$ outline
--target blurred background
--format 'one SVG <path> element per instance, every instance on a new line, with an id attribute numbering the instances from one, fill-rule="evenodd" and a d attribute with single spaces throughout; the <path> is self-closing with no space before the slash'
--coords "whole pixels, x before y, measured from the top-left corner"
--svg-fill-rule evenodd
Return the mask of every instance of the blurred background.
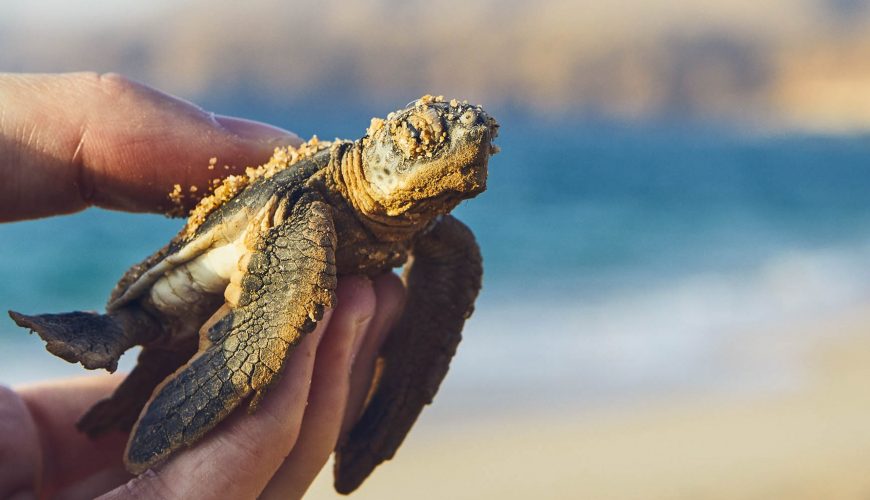
<path id="1" fill-rule="evenodd" d="M 411 1 L 385 0 L 368 2 L 251 0 L 243 4 L 208 1 L 0 0 L 0 72 L 115 71 L 201 104 L 208 110 L 267 121 L 308 136 L 357 138 L 370 121 L 428 92 L 480 103 L 501 122 L 500 154 L 491 161 L 489 190 L 456 211 L 478 236 L 485 258 L 484 289 L 446 383 L 394 460 L 381 467 L 357 494 L 364 498 L 868 498 L 870 486 L 870 216 L 870 0 L 673 0 Z M 99 309 L 123 270 L 166 242 L 183 224 L 178 220 L 92 210 L 73 216 L 0 226 L 0 308 L 32 312 Z M 46 353 L 38 339 L 0 319 L 0 383 L 16 384 L 84 372 Z M 311 498 L 331 498 L 328 473 L 317 480 Z"/>

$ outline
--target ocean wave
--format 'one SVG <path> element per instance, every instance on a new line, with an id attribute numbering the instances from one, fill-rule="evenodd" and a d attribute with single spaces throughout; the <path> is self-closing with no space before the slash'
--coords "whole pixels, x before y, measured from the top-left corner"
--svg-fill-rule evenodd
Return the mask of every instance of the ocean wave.
<path id="1" fill-rule="evenodd" d="M 599 297 L 562 295 L 530 296 L 517 289 L 514 300 L 483 300 L 469 326 L 447 383 L 448 393 L 466 407 L 471 401 L 481 407 L 526 403 L 581 405 L 642 395 L 691 391 L 724 390 L 744 393 L 792 387 L 802 379 L 802 359 L 819 335 L 836 335 L 836 332 L 815 332 L 798 327 L 840 314 L 870 300 L 870 243 L 817 250 L 787 249 L 742 272 L 699 272 L 669 283 L 666 276 L 655 285 L 626 287 Z"/>

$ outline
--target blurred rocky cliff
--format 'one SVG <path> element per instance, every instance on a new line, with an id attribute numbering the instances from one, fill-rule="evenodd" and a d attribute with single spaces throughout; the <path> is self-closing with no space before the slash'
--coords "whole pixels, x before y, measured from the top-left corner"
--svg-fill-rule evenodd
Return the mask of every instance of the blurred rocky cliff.
<path id="1" fill-rule="evenodd" d="M 629 0 L 546 0 L 528 3 L 515 0 L 375 1 L 370 2 L 257 0 L 235 2 L 158 0 L 148 6 L 104 0 L 87 2 L 0 0 L 0 71 L 118 71 L 184 96 L 254 94 L 297 103 L 318 99 L 389 102 L 429 92 L 457 95 L 489 104 L 500 104 L 547 114 L 572 114 L 622 120 L 686 119 L 743 124 L 747 126 L 842 131 L 870 129 L 870 0 Z"/>

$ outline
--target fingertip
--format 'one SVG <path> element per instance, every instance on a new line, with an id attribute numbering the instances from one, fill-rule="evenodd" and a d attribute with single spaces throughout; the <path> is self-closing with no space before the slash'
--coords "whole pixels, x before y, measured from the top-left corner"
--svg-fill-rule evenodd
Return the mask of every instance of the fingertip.
<path id="1" fill-rule="evenodd" d="M 360 416 L 367 396 L 371 388 L 372 382 L 376 369 L 376 362 L 382 345 L 391 330 L 394 323 L 403 309 L 406 298 L 406 289 L 401 279 L 392 272 L 387 272 L 373 278 L 373 288 L 376 298 L 376 308 L 374 316 L 369 323 L 367 331 L 362 337 L 362 341 L 358 347 L 352 367 L 351 386 L 348 397 L 347 408 L 342 424 L 341 436 L 345 436 L 350 430 Z"/>
<path id="2" fill-rule="evenodd" d="M 364 276 L 347 276 L 340 279 L 336 290 L 336 314 L 346 315 L 353 320 L 354 324 L 364 323 L 370 320 L 375 314 L 376 302 L 376 296 L 372 280 Z"/>
<path id="3" fill-rule="evenodd" d="M 402 280 L 394 272 L 387 272 L 377 276 L 372 280 L 378 308 L 385 307 L 389 312 L 389 317 L 392 318 L 403 308 L 406 298 L 406 288 Z"/>
<path id="4" fill-rule="evenodd" d="M 314 359 L 325 334 L 333 320 L 334 310 L 326 310 L 323 316 L 316 326 L 314 330 L 310 333 L 289 352 L 285 361 L 284 372 L 276 383 L 271 395 L 265 398 L 258 408 L 258 412 L 271 413 L 276 416 L 286 414 L 298 403 L 300 396 L 307 396 L 314 364 Z M 307 381 L 303 390 L 299 385 L 300 377 Z M 299 376 L 304 373 L 304 377 Z M 299 416 L 301 421 L 301 412 Z"/>

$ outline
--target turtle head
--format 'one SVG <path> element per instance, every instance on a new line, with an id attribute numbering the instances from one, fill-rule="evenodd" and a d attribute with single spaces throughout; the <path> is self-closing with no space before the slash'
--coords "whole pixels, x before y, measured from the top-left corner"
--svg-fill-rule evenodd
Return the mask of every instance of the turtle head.
<path id="1" fill-rule="evenodd" d="M 488 158 L 498 150 L 492 143 L 497 133 L 498 123 L 479 107 L 454 100 L 445 101 L 443 97 L 424 96 L 403 109 L 390 114 L 384 119 L 375 118 L 362 141 L 363 147 L 362 154 L 363 172 L 371 195 L 389 216 L 409 215 L 432 216 L 448 212 L 464 199 L 473 197 L 485 190 Z"/>

